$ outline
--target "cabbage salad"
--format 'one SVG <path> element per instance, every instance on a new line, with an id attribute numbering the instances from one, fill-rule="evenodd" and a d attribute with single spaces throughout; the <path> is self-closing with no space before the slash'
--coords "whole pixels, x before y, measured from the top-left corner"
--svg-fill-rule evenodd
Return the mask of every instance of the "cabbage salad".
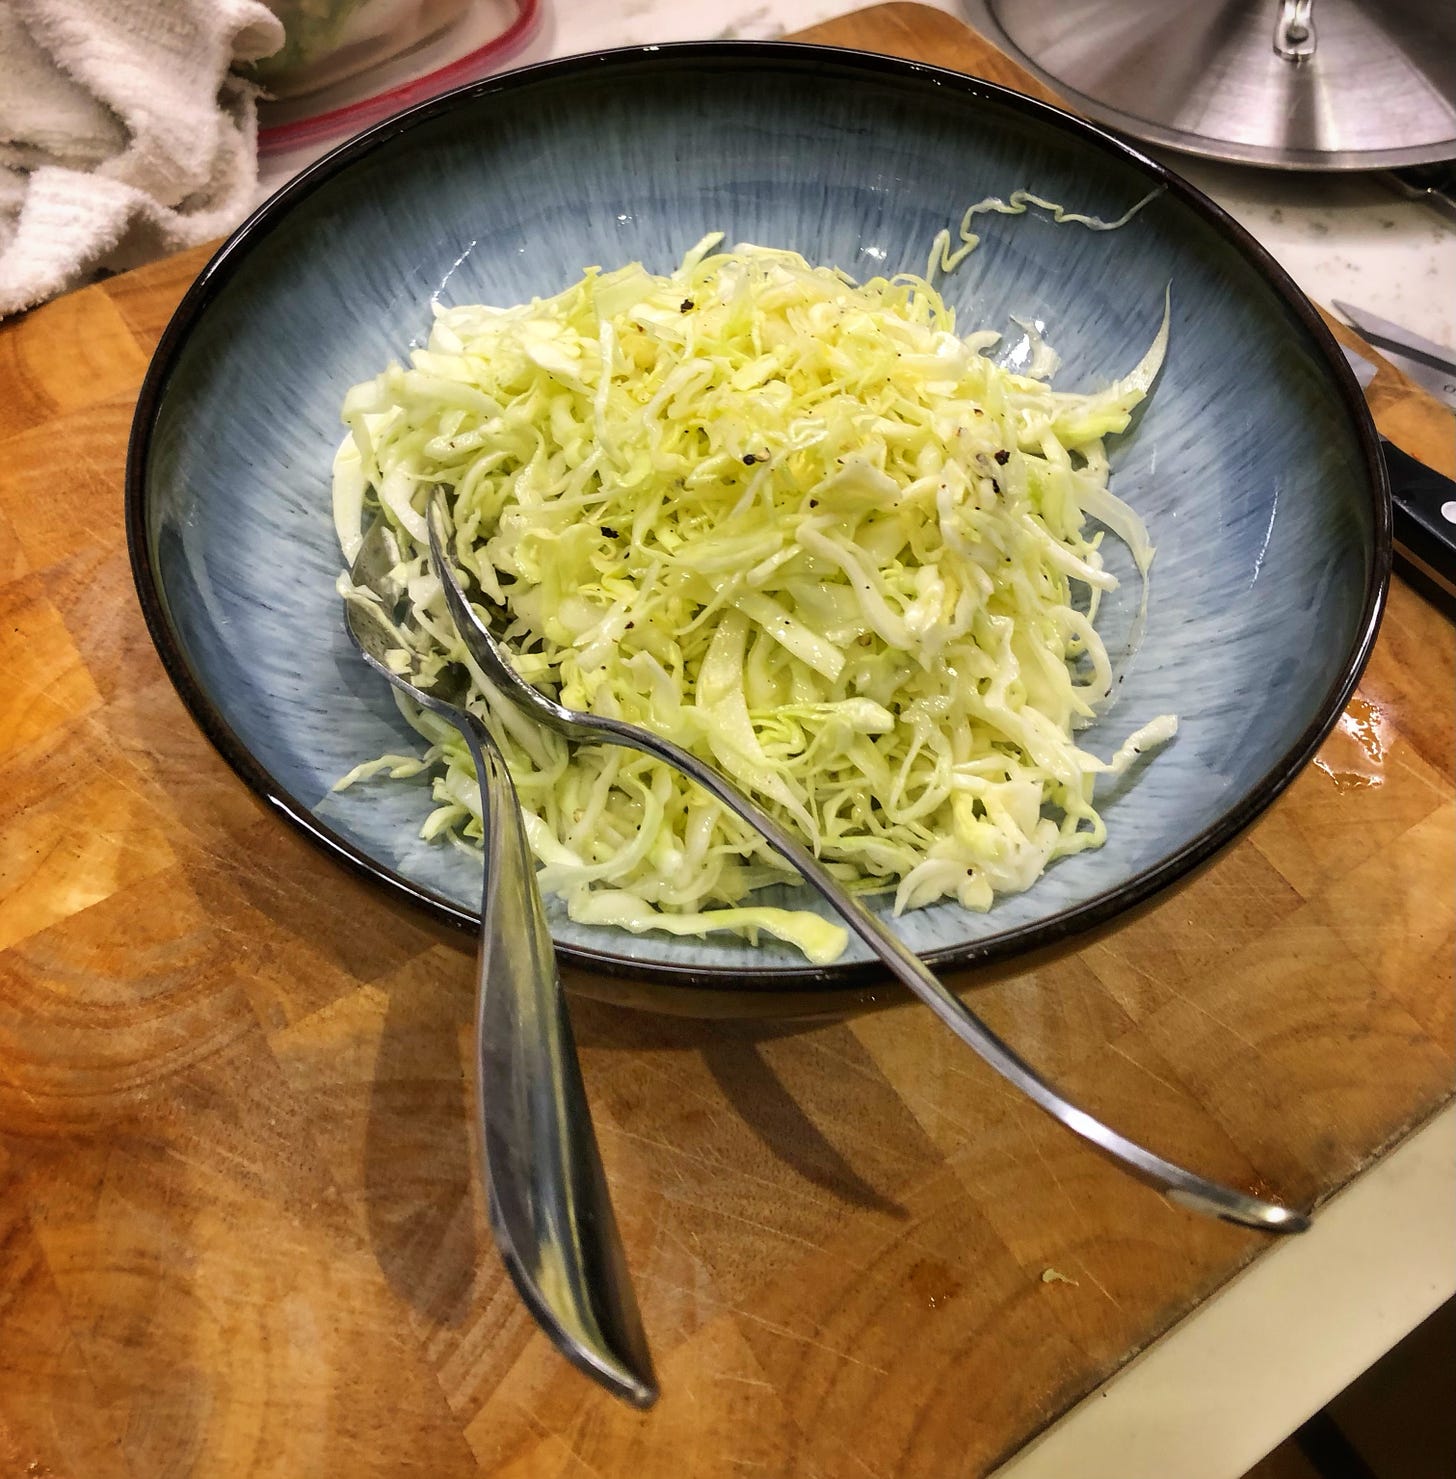
<path id="1" fill-rule="evenodd" d="M 561 896 L 572 919 L 640 931 L 771 933 L 823 964 L 843 951 L 846 932 L 811 912 L 754 903 L 759 889 L 798 878 L 750 828 L 661 762 L 615 747 L 567 744 L 500 701 L 465 654 L 429 565 L 424 507 L 437 485 L 449 490 L 455 552 L 525 678 L 569 706 L 648 726 L 716 765 L 799 833 L 850 889 L 891 892 L 896 913 L 950 899 L 973 911 L 1034 884 L 1050 862 L 1105 841 L 1093 786 L 1175 732 L 1173 716 L 1155 716 L 1107 760 L 1077 742 L 1115 686 L 1111 661 L 1095 626 L 1100 598 L 1117 584 L 1101 557 L 1105 530 L 1126 542 L 1145 583 L 1153 551 L 1140 517 L 1109 491 L 1105 438 L 1124 430 L 1165 356 L 1168 315 L 1142 362 L 1095 394 L 1060 393 L 1048 384 L 1058 359 L 1034 331 L 1032 364 L 1016 374 L 986 357 L 996 332 L 961 333 L 932 279 L 975 245 L 969 219 L 978 209 L 1026 209 L 1016 197 L 971 208 L 955 254 L 942 232 L 927 273 L 859 282 L 789 251 L 703 239 L 670 274 L 592 268 L 559 295 L 508 308 L 436 305 L 428 346 L 348 392 L 333 485 L 335 522 L 346 560 L 358 551 L 362 521 L 381 511 L 398 539 L 411 616 L 403 632 L 432 675 L 459 664 L 471 674 L 470 703 L 497 735 L 516 785 L 543 889 Z M 433 803 L 421 835 L 478 847 L 483 826 L 470 752 L 452 725 L 402 699 L 401 711 L 427 744 L 422 755 L 373 758 L 341 780 L 428 775 Z"/>

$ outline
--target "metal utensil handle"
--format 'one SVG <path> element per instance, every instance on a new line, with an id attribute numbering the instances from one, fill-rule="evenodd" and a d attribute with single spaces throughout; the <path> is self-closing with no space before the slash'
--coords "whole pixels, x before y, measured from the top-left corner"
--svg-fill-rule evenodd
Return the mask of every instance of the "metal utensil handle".
<path id="1" fill-rule="evenodd" d="M 649 752 L 687 775 L 753 827 L 809 882 L 854 932 L 904 984 L 991 1067 L 1088 1144 L 1178 1204 L 1240 1225 L 1267 1232 L 1290 1233 L 1304 1230 L 1309 1221 L 1302 1214 L 1203 1178 L 1135 1143 L 1068 1101 L 978 1018 L 870 909 L 843 889 L 816 857 L 726 778 L 671 742 L 636 732 L 634 727 L 592 717 L 592 726 L 604 740 Z"/>
<path id="2" fill-rule="evenodd" d="M 466 735 L 480 781 L 486 855 L 476 1001 L 476 1100 L 492 1226 L 504 1261 L 525 1304 L 572 1362 L 634 1406 L 649 1407 L 658 1396 L 652 1366 L 600 1158 L 548 925 L 516 795 L 504 761 L 485 725 L 472 713 Z"/>

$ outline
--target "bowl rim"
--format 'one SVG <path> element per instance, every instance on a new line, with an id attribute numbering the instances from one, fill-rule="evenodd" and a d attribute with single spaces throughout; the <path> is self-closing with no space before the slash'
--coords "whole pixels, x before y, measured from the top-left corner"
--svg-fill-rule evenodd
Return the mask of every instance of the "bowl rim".
<path id="1" fill-rule="evenodd" d="M 602 76 L 609 70 L 754 66 L 867 75 L 999 107 L 1067 133 L 1139 170 L 1202 219 L 1256 269 L 1313 342 L 1351 419 L 1372 501 L 1373 541 L 1355 640 L 1307 726 L 1243 799 L 1180 848 L 1141 872 L 1053 916 L 922 954 L 938 970 L 1005 972 L 1016 956 L 1066 951 L 1104 932 L 1210 862 L 1264 812 L 1310 761 L 1350 699 L 1370 657 L 1383 613 L 1392 564 L 1391 492 L 1376 429 L 1357 381 L 1317 310 L 1272 255 L 1223 209 L 1172 170 L 1091 122 L 993 82 L 935 65 L 866 51 L 803 42 L 716 40 L 622 47 L 545 61 L 463 85 L 383 120 L 329 151 L 259 206 L 220 246 L 185 293 L 161 335 L 137 398 L 124 468 L 124 515 L 133 581 L 152 642 L 186 709 L 215 749 L 258 798 L 333 860 L 432 918 L 462 931 L 478 932 L 480 916 L 372 858 L 318 818 L 267 771 L 222 716 L 188 662 L 170 617 L 154 561 L 146 491 L 153 432 L 178 359 L 194 328 L 255 247 L 303 200 L 371 152 L 421 124 L 485 98 L 510 96 L 538 85 Z M 756 996 L 852 991 L 884 978 L 877 960 L 815 965 L 780 964 L 761 972 L 740 965 L 679 964 L 557 941 L 561 964 L 608 983 L 618 977 L 646 986 Z"/>

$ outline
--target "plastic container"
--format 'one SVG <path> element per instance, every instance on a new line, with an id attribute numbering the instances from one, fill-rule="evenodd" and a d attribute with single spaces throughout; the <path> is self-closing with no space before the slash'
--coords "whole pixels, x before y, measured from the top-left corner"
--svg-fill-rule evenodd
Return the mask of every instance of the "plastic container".
<path id="1" fill-rule="evenodd" d="M 353 77 L 436 36 L 455 23 L 470 9 L 473 0 L 264 0 L 285 26 L 285 45 L 277 52 L 253 65 L 252 73 L 276 99 L 301 97 Z"/>
<path id="2" fill-rule="evenodd" d="M 264 156 L 298 156 L 335 142 L 391 114 L 500 69 L 531 44 L 541 20 L 541 0 L 450 0 L 452 18 L 432 35 L 417 37 L 420 26 L 391 33 L 390 45 L 404 48 L 385 55 L 382 36 L 367 65 L 361 50 L 319 50 L 316 60 L 294 76 L 294 92 L 287 92 L 286 48 L 265 62 L 256 73 L 272 93 L 259 106 L 259 151 Z M 347 40 L 339 13 L 347 4 L 350 23 L 361 37 L 370 12 L 380 21 L 389 10 L 399 17 L 406 0 L 266 0 L 281 11 L 311 6 L 310 17 L 329 9 L 337 20 L 334 32 L 315 32 L 320 47 Z M 265 69 L 276 64 L 282 75 L 277 83 L 266 80 Z"/>

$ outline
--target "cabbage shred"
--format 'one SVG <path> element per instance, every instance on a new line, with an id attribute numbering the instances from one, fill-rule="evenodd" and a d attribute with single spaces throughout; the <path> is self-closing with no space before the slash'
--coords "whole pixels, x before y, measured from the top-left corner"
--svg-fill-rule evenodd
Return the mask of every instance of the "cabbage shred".
<path id="1" fill-rule="evenodd" d="M 1098 393 L 1069 395 L 987 358 L 995 333 L 958 336 L 953 312 L 926 278 L 855 280 L 789 252 L 746 245 L 724 252 L 710 235 L 670 275 L 593 269 L 557 296 L 509 308 L 437 306 L 428 346 L 349 392 L 334 476 L 335 518 L 347 558 L 358 548 L 360 516 L 378 506 L 397 534 L 412 616 L 402 634 L 434 672 L 463 663 L 472 675 L 470 703 L 499 738 L 520 796 L 543 888 L 563 896 L 572 918 L 639 930 L 772 932 L 820 961 L 843 949 L 844 932 L 805 912 L 754 905 L 757 889 L 796 878 L 753 831 L 661 762 L 614 747 L 569 745 L 499 701 L 467 658 L 429 567 L 423 507 L 437 484 L 449 490 L 455 551 L 528 680 L 570 706 L 648 726 L 716 765 L 801 834 L 838 877 L 855 890 L 892 892 L 896 913 L 950 898 L 975 911 L 1033 884 L 1051 861 L 1105 841 L 1093 783 L 1172 734 L 1177 721 L 1159 715 L 1107 761 L 1079 746 L 1077 735 L 1110 699 L 1114 672 L 1095 625 L 1100 597 L 1114 586 L 1089 516 L 1127 540 L 1144 580 L 1153 551 L 1139 517 L 1108 490 L 1104 437 L 1122 431 L 1156 375 L 1167 343 L 1167 318 L 1142 363 Z M 452 726 L 402 700 L 404 715 L 429 744 L 423 757 L 384 756 L 342 780 L 428 770 L 435 805 L 422 832 L 474 846 L 481 836 L 480 800 L 469 752 Z M 1039 375 L 1056 364 L 1037 342 Z"/>

